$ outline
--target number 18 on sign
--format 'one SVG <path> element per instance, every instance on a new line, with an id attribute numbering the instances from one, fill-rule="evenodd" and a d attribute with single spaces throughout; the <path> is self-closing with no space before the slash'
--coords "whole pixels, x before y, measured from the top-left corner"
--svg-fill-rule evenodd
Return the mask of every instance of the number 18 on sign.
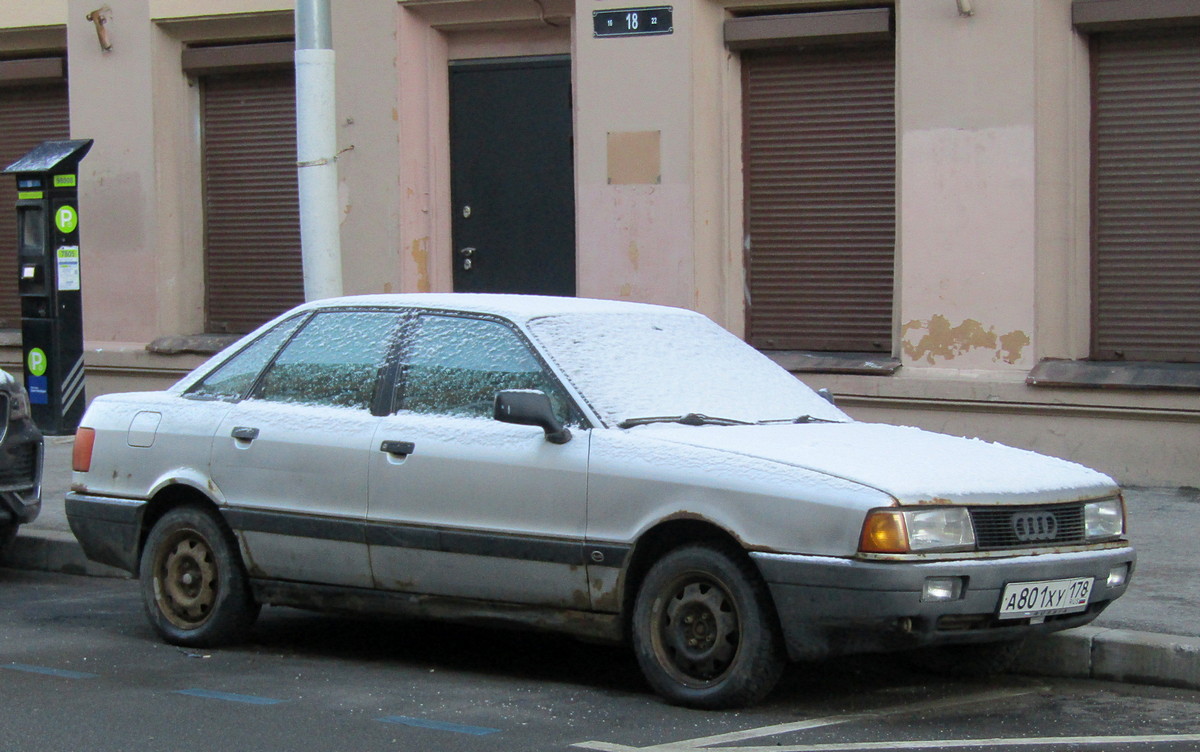
<path id="1" fill-rule="evenodd" d="M 673 34 L 672 10 L 670 6 L 602 10 L 593 12 L 595 37 L 612 37 Z"/>

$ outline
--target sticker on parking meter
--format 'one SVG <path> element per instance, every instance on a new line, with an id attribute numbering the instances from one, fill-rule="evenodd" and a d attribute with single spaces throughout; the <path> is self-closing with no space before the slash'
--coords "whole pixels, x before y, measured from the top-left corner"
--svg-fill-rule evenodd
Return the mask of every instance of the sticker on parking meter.
<path id="1" fill-rule="evenodd" d="M 62 246 L 57 249 L 57 290 L 62 291 L 80 291 L 80 269 L 79 246 Z"/>
<path id="2" fill-rule="evenodd" d="M 74 232 L 78 224 L 78 215 L 75 209 L 68 205 L 63 205 L 56 210 L 55 217 L 55 224 L 60 233 L 67 234 Z"/>
<path id="3" fill-rule="evenodd" d="M 49 404 L 48 385 L 48 380 L 45 375 L 48 365 L 48 360 L 44 351 L 40 348 L 32 348 L 29 352 L 26 359 L 27 373 L 27 391 L 31 404 Z"/>
<path id="4" fill-rule="evenodd" d="M 44 351 L 40 348 L 35 347 L 30 350 L 27 356 L 27 365 L 29 374 L 36 376 L 43 376 L 47 370 L 48 360 Z"/>

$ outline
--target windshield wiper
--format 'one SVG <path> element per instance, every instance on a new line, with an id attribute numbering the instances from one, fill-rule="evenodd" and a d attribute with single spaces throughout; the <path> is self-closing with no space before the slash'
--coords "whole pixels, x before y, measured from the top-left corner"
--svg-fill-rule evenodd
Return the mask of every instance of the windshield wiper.
<path id="1" fill-rule="evenodd" d="M 843 421 L 820 418 L 809 415 L 802 415 L 795 418 L 766 420 L 758 421 L 756 425 L 789 424 L 824 423 L 838 423 Z"/>
<path id="2" fill-rule="evenodd" d="M 679 416 L 642 417 L 627 419 L 617 424 L 622 429 L 657 423 L 677 423 L 690 426 L 696 426 L 715 425 L 720 426 L 753 425 L 747 421 L 709 416 L 698 413 L 689 413 Z"/>

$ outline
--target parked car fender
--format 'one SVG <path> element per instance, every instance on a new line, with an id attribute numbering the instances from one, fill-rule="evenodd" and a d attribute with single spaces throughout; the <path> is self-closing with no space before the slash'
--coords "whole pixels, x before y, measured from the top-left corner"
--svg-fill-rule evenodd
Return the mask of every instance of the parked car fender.
<path id="1" fill-rule="evenodd" d="M 706 448 L 657 441 L 646 428 L 628 432 L 596 431 L 593 436 L 590 467 L 588 539 L 630 544 L 664 521 L 674 519 L 702 519 L 725 531 L 746 550 L 837 556 L 854 556 L 863 517 L 869 509 L 894 504 L 893 498 L 882 492 L 856 483 L 781 463 Z"/>

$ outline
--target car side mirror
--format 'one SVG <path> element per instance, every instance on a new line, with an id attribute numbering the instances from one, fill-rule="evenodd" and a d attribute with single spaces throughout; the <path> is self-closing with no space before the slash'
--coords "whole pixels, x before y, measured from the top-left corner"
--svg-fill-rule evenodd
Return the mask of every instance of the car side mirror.
<path id="1" fill-rule="evenodd" d="M 550 399 L 544 392 L 533 390 L 506 390 L 497 393 L 494 405 L 494 419 L 500 422 L 541 427 L 544 431 L 546 440 L 556 444 L 564 444 L 571 440 L 572 434 L 555 416 Z"/>
<path id="2" fill-rule="evenodd" d="M 836 402 L 833 393 L 827 388 L 821 388 L 817 390 L 817 394 L 828 402 L 832 405 L 836 406 Z"/>

